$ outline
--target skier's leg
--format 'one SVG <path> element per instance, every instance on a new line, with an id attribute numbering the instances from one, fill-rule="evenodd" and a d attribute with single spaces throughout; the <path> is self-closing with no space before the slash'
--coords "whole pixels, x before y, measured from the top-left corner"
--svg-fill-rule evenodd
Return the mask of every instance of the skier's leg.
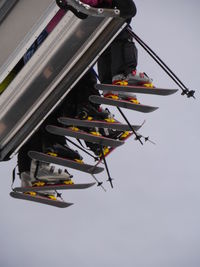
<path id="1" fill-rule="evenodd" d="M 30 174 L 31 159 L 28 155 L 28 152 L 31 150 L 41 151 L 42 144 L 39 132 L 36 132 L 20 149 L 18 153 L 18 164 L 19 176 L 21 180 L 21 185 L 22 187 L 31 186 L 32 184 L 35 180 L 33 177 L 31 179 Z"/>
<path id="2" fill-rule="evenodd" d="M 58 123 L 56 118 L 57 112 L 51 116 L 44 122 L 40 128 L 30 139 L 26 144 L 21 147 L 18 154 L 18 162 L 19 174 L 21 181 L 22 186 L 29 186 L 38 179 L 39 180 L 53 181 L 60 180 L 67 180 L 72 177 L 65 169 L 64 171 L 55 169 L 54 167 L 49 164 L 41 163 L 34 161 L 29 158 L 28 153 L 31 150 L 33 150 L 59 156 L 73 159 L 76 158 L 80 159 L 81 157 L 78 152 L 75 151 L 66 146 L 65 137 L 54 135 L 49 133 L 45 130 L 46 124 L 52 124 L 53 122 Z"/>
<path id="3" fill-rule="evenodd" d="M 42 152 L 45 153 L 55 156 L 56 156 L 69 159 L 75 159 L 82 160 L 82 158 L 78 151 L 75 151 L 68 146 L 67 146 L 65 137 L 63 136 L 56 135 L 49 133 L 45 130 L 47 125 L 51 125 L 60 126 L 57 120 L 61 115 L 62 110 L 62 106 L 61 106 L 48 117 L 40 128 L 40 136 L 42 144 Z M 37 179 L 42 180 L 51 181 L 62 180 L 66 180 L 70 179 L 73 175 L 70 175 L 66 169 L 63 172 L 61 169 L 57 169 L 49 164 L 42 163 L 36 164 L 36 162 L 32 160 L 31 167 L 31 171 L 30 173 L 31 177 L 37 177 Z"/>
<path id="4" fill-rule="evenodd" d="M 127 30 L 127 28 L 125 28 L 112 43 L 110 48 L 111 50 L 111 71 L 112 77 L 119 75 L 127 75 L 131 71 L 136 69 L 138 60 L 138 54 L 137 49 L 134 42 L 133 42 L 132 38 Z"/>
<path id="5" fill-rule="evenodd" d="M 129 83 L 127 84 L 138 85 L 150 84 L 153 82 L 152 81 L 145 73 L 141 73 L 136 70 L 138 62 L 138 52 L 132 37 L 128 30 L 128 25 L 114 41 L 111 45 L 111 52 L 112 58 L 111 62 L 112 62 L 111 66 L 112 72 L 112 82 L 115 84 L 120 84 L 120 81 L 124 81 Z"/>
<path id="6" fill-rule="evenodd" d="M 100 82 L 106 84 L 110 84 L 112 83 L 112 79 L 111 64 L 112 64 L 111 59 L 111 45 L 110 47 L 106 49 L 106 51 L 102 54 L 98 60 L 97 65 L 99 78 Z"/>
<path id="7" fill-rule="evenodd" d="M 113 119 L 114 115 L 107 109 L 103 109 L 100 105 L 92 103 L 90 103 L 88 99 L 90 95 L 99 95 L 99 91 L 95 89 L 95 85 L 97 82 L 96 76 L 93 70 L 91 69 L 81 80 L 76 86 L 77 87 L 72 90 L 75 90 L 76 94 L 76 100 L 77 110 L 76 117 L 78 118 L 85 119 L 89 118 L 91 121 L 91 119 L 98 120 L 113 121 Z M 88 128 L 84 127 L 84 130 L 90 133 L 95 133 L 97 132 L 104 136 L 110 137 L 111 138 L 117 139 L 119 132 L 115 131 L 111 129 L 104 129 Z M 90 148 L 95 154 L 97 156 L 101 155 L 101 150 L 99 145 L 89 142 L 85 142 L 86 146 Z M 101 67 L 101 61 L 100 64 L 100 70 L 102 75 L 102 79 L 105 79 L 104 82 L 106 82 L 106 76 L 110 81 L 112 77 L 110 73 L 106 72 L 105 69 L 102 63 L 102 70 Z M 102 61 L 106 60 L 106 55 L 104 58 L 104 55 Z M 84 92 L 84 97 L 83 94 L 83 90 Z M 106 65 L 110 66 L 109 64 Z M 109 67 L 108 72 L 110 69 Z M 106 149 L 106 147 L 103 148 Z"/>
<path id="8" fill-rule="evenodd" d="M 71 91 L 67 97 L 63 102 L 62 105 L 62 116 L 73 117 L 85 119 L 88 117 L 92 117 L 96 119 L 104 119 L 108 117 L 108 112 L 100 108 L 100 105 L 98 104 L 91 103 L 89 100 L 89 96 L 92 95 L 100 95 L 98 90 L 95 87 L 96 82 L 97 84 L 97 80 L 96 75 L 93 69 L 90 69 L 77 84 Z"/>
<path id="9" fill-rule="evenodd" d="M 117 76 L 120 75 L 119 78 L 122 78 L 129 74 L 132 70 L 135 70 L 137 66 L 138 56 L 137 48 L 136 47 L 132 37 L 127 30 L 127 28 L 125 28 L 115 39 L 102 55 L 100 57 L 97 64 L 98 66 L 98 70 L 99 78 L 101 83 L 106 83 L 111 84 L 112 82 L 112 78 Z"/>
<path id="10" fill-rule="evenodd" d="M 95 87 L 95 85 L 97 81 L 96 75 L 93 69 L 90 69 L 77 84 L 72 90 L 62 105 L 63 106 L 64 116 L 70 116 L 74 118 L 74 117 L 82 119 L 87 119 L 102 120 L 110 118 L 113 115 L 107 110 L 102 109 L 99 104 L 90 103 L 89 98 L 90 95 L 100 95 L 98 91 Z M 86 141 L 86 145 L 95 151 L 96 151 L 96 145 L 92 143 Z M 93 128 L 89 128 L 85 127 L 82 129 L 88 132 L 93 132 L 97 131 Z M 73 110 L 73 113 L 70 111 Z"/>

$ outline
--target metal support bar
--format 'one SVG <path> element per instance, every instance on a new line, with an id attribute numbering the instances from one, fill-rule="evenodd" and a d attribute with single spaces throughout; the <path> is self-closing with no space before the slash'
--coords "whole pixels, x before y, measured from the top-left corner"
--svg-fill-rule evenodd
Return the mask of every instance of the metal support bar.
<path id="1" fill-rule="evenodd" d="M 119 17 L 120 15 L 120 10 L 116 9 L 97 8 L 92 7 L 89 5 L 85 4 L 78 0 L 56 0 L 57 3 L 59 7 L 64 9 L 68 7 L 69 6 L 73 7 L 76 10 L 83 13 L 88 15 L 91 16 L 108 17 Z"/>

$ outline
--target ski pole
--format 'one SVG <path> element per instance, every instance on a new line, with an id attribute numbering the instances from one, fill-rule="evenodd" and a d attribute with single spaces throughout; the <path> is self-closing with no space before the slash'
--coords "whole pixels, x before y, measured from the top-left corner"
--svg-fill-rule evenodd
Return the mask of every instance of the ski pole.
<path id="1" fill-rule="evenodd" d="M 106 170 L 108 177 L 108 181 L 109 181 L 112 188 L 113 188 L 113 185 L 112 180 L 114 179 L 111 178 L 107 163 L 106 159 L 105 158 L 102 146 L 100 144 L 100 147 L 102 155 L 102 159 L 103 159 Z"/>
<path id="2" fill-rule="evenodd" d="M 97 186 L 100 186 L 106 193 L 106 190 L 103 185 L 103 182 L 101 182 L 96 178 L 94 174 L 91 174 L 91 175 L 96 182 L 97 182 Z"/>
<path id="3" fill-rule="evenodd" d="M 133 128 L 126 116 L 124 114 L 118 106 L 117 108 L 118 110 L 127 123 L 130 128 L 130 130 L 134 133 L 136 137 L 135 137 L 137 141 L 138 139 L 141 144 L 142 145 L 143 145 L 143 141 L 142 143 L 141 138 L 142 136 L 137 134 L 137 133 Z"/>
<path id="4" fill-rule="evenodd" d="M 77 144 L 66 137 L 65 137 L 67 141 L 75 146 L 87 154 L 91 157 L 94 158 L 95 161 L 99 160 L 97 159 L 99 158 L 92 155 L 92 154 L 87 151 L 82 147 Z"/>
<path id="5" fill-rule="evenodd" d="M 195 98 L 194 93 L 196 92 L 193 90 L 189 90 L 177 76 L 164 62 L 147 44 L 137 35 L 129 28 L 128 29 L 128 30 L 131 35 L 144 49 L 158 64 L 168 75 L 180 88 L 182 91 L 182 95 L 184 95 L 186 94 L 188 98 L 191 97 Z"/>

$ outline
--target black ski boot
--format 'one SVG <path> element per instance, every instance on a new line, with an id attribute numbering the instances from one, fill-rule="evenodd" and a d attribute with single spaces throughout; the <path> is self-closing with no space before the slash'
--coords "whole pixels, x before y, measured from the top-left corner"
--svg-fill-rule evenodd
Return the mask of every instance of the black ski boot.
<path id="1" fill-rule="evenodd" d="M 101 147 L 97 144 L 89 142 L 85 142 L 87 147 L 99 158 L 103 157 L 102 156 L 102 149 L 105 156 L 109 151 L 109 147 L 105 146 L 104 145 L 101 150 Z"/>
<path id="2" fill-rule="evenodd" d="M 96 106 L 90 103 L 87 104 L 83 105 L 78 105 L 77 110 L 77 114 L 76 118 L 82 119 L 86 119 L 90 118 L 96 120 L 104 120 L 108 119 L 111 115 L 111 113 L 106 109 L 99 108 L 101 107 L 97 105 Z"/>
<path id="3" fill-rule="evenodd" d="M 45 148 L 44 152 L 47 154 L 64 158 L 75 160 L 81 160 L 83 159 L 81 155 L 76 151 L 70 148 L 66 145 L 61 145 L 57 143 L 58 144 L 55 144 L 50 147 Z"/>

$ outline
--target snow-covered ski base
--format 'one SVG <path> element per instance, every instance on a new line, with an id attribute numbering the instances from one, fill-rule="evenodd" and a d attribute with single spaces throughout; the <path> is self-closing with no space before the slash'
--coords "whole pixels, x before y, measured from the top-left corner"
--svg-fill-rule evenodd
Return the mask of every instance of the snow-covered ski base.
<path id="1" fill-rule="evenodd" d="M 79 119 L 66 117 L 62 117 L 58 119 L 59 122 L 67 126 L 73 126 L 90 127 L 88 128 L 94 127 L 101 128 L 112 129 L 122 131 L 127 131 L 131 130 L 129 125 L 125 124 L 123 124 L 115 120 L 114 122 L 96 120 Z M 141 125 L 132 125 L 132 128 L 136 131 L 137 131 L 143 126 Z"/>
<path id="2" fill-rule="evenodd" d="M 71 190 L 86 189 L 91 187 L 95 185 L 95 183 L 71 184 L 57 183 L 59 184 L 52 184 L 38 185 L 27 187 L 15 187 L 13 190 L 13 191 L 18 192 L 23 192 L 34 191 L 34 192 L 50 190 Z"/>
<path id="3" fill-rule="evenodd" d="M 152 94 L 154 95 L 167 96 L 175 93 L 179 90 L 177 89 L 173 89 L 155 88 L 147 87 L 127 85 L 127 86 L 118 85 L 104 84 L 98 84 L 94 86 L 96 89 L 104 91 L 123 92 L 131 93 L 148 94 Z"/>
<path id="4" fill-rule="evenodd" d="M 130 101 L 120 100 L 115 100 L 110 98 L 102 97 L 95 95 L 91 95 L 89 98 L 89 99 L 92 103 L 101 104 L 109 105 L 119 107 L 133 110 L 144 113 L 149 113 L 154 111 L 158 109 L 158 107 L 156 107 L 140 104 L 131 103 Z"/>
<path id="5" fill-rule="evenodd" d="M 61 208 L 66 208 L 72 205 L 74 204 L 72 203 L 70 203 L 56 199 L 52 199 L 47 196 L 43 195 L 39 193 L 35 193 L 35 195 L 28 193 L 24 193 L 16 192 L 12 191 L 11 193 L 10 191 L 10 196 L 14 198 L 19 199 L 26 200 L 39 203 L 48 205 Z"/>
<path id="6" fill-rule="evenodd" d="M 72 128 L 64 128 L 51 125 L 48 125 L 46 128 L 47 131 L 53 134 L 64 136 L 68 136 L 73 137 L 77 139 L 82 139 L 86 141 L 98 144 L 102 146 L 103 146 L 117 147 L 122 145 L 125 143 L 122 141 L 116 140 L 102 136 L 94 135 L 78 129 L 73 130 L 73 126 Z"/>
<path id="7" fill-rule="evenodd" d="M 80 162 L 76 162 L 75 160 L 72 160 L 64 158 L 53 156 L 39 152 L 33 151 L 29 151 L 28 153 L 29 157 L 35 160 L 41 161 L 43 162 L 55 164 L 70 168 L 81 171 L 86 173 L 95 174 L 101 173 L 104 169 L 104 168 L 91 165 Z"/>

